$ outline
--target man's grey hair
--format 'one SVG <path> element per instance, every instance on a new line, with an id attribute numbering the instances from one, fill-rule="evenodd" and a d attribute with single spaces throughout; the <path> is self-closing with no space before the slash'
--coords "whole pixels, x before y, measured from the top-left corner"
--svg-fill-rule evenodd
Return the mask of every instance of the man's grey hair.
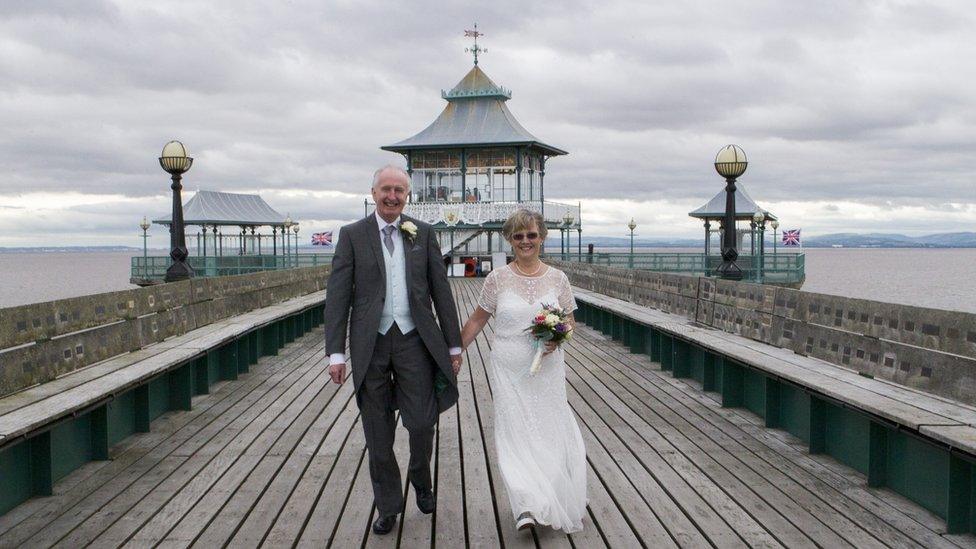
<path id="1" fill-rule="evenodd" d="M 373 177 L 372 188 L 376 188 L 379 182 L 380 176 L 387 171 L 392 171 L 403 176 L 403 178 L 406 180 L 408 191 L 410 187 L 410 176 L 406 170 L 401 167 L 392 164 L 388 164 L 376 170 Z"/>

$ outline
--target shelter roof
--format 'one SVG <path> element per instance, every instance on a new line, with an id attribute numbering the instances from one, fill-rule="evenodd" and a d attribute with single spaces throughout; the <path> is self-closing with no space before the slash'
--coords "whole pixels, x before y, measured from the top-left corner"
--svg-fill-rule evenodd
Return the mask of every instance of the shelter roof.
<path id="1" fill-rule="evenodd" d="M 283 226 L 284 216 L 272 208 L 258 195 L 221 192 L 200 190 L 183 206 L 184 223 L 188 225 L 240 225 Z M 153 219 L 153 223 L 167 225 L 171 224 L 171 215 Z"/>
<path id="2" fill-rule="evenodd" d="M 550 155 L 565 155 L 565 151 L 544 143 L 525 129 L 508 109 L 505 103 L 511 96 L 510 91 L 495 84 L 478 66 L 474 66 L 457 85 L 448 92 L 441 92 L 448 104 L 437 119 L 421 132 L 405 140 L 380 148 L 387 151 L 404 152 L 409 150 L 467 146 L 491 146 L 510 145 L 533 146 Z"/>
<path id="3" fill-rule="evenodd" d="M 762 212 L 767 219 L 773 220 L 778 219 L 775 215 L 759 206 L 749 195 L 741 183 L 736 182 L 735 201 L 735 219 L 751 219 L 756 212 Z M 725 217 L 726 193 L 724 188 L 705 204 L 689 213 L 689 216 L 701 219 L 720 219 Z"/>

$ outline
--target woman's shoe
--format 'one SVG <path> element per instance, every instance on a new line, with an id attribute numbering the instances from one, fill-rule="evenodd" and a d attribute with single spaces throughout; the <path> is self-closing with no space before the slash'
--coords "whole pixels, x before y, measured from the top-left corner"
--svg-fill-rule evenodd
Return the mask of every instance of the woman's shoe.
<path id="1" fill-rule="evenodd" d="M 516 524 L 517 530 L 534 529 L 537 523 L 534 518 L 530 512 L 523 512 L 518 518 Z"/>

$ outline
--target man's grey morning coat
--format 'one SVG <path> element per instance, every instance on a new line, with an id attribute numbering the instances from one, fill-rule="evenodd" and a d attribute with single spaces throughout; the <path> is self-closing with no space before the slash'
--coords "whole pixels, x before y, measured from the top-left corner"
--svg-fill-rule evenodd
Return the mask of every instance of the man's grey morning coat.
<path id="1" fill-rule="evenodd" d="M 357 396 L 376 342 L 385 296 L 385 265 L 376 216 L 372 213 L 366 217 L 341 228 L 328 282 L 324 316 L 327 355 L 344 352 L 348 327 L 351 354 L 349 363 Z M 447 383 L 442 383 L 437 391 L 438 409 L 442 412 L 456 403 L 458 396 L 456 377 L 452 370 L 449 347 L 461 347 L 459 320 L 438 241 L 430 225 L 401 214 L 401 222 L 411 221 L 418 227 L 417 235 L 412 242 L 403 234 L 407 288 L 411 316 L 421 338 Z"/>

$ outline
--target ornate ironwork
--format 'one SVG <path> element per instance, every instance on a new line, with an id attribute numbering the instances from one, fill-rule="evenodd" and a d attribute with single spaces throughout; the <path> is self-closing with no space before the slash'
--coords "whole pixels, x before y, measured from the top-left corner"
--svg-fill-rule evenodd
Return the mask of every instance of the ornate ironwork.
<path id="1" fill-rule="evenodd" d="M 470 48 L 466 48 L 464 52 L 472 53 L 474 58 L 474 65 L 478 65 L 478 55 L 481 53 L 487 53 L 487 49 L 479 47 L 477 42 L 477 38 L 485 35 L 477 30 L 477 22 L 474 25 L 474 30 L 464 30 L 464 37 L 470 37 L 474 39 L 474 45 Z"/>
<path id="2" fill-rule="evenodd" d="M 546 221 L 558 225 L 563 225 L 567 212 L 575 222 L 574 226 L 579 226 L 579 206 L 550 202 L 546 202 L 543 209 L 543 202 L 532 202 L 481 202 L 459 203 L 417 202 L 407 204 L 404 210 L 405 214 L 430 224 L 444 223 L 450 225 L 447 218 L 456 216 L 458 222 L 466 225 L 481 226 L 487 223 L 498 223 L 503 222 L 518 209 L 525 209 L 536 212 L 544 213 Z"/>

